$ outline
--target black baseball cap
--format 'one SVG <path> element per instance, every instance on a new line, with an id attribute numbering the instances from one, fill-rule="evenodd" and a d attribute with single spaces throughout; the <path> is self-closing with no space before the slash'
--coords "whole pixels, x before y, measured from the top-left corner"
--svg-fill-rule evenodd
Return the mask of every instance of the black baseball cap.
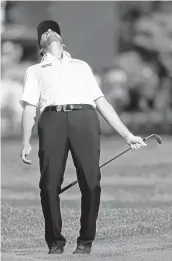
<path id="1" fill-rule="evenodd" d="M 50 20 L 47 20 L 43 21 L 38 25 L 37 30 L 38 39 L 38 43 L 40 46 L 40 41 L 42 34 L 43 34 L 49 29 L 50 29 L 55 32 L 61 36 L 60 26 L 59 25 L 56 21 Z"/>

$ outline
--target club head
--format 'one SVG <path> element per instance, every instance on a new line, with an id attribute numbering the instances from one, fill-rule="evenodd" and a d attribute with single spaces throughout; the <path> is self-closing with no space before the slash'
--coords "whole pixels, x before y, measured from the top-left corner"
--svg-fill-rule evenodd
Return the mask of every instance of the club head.
<path id="1" fill-rule="evenodd" d="M 153 135 L 158 143 L 161 144 L 162 142 L 161 137 L 159 135 L 155 134 L 153 134 Z"/>

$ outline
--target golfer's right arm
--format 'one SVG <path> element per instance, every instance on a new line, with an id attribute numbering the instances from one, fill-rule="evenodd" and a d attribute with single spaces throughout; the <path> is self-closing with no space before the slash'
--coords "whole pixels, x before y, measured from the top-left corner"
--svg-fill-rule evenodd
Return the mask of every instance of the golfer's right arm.
<path id="1" fill-rule="evenodd" d="M 38 77 L 37 76 L 33 68 L 29 67 L 26 72 L 24 80 L 24 87 L 22 96 L 20 102 L 23 108 L 22 123 L 21 121 L 22 129 L 22 140 L 21 157 L 22 161 L 27 164 L 31 164 L 31 161 L 26 158 L 30 153 L 31 150 L 30 141 L 34 125 L 35 125 L 36 119 L 36 108 L 39 101 L 40 94 Z"/>
<path id="2" fill-rule="evenodd" d="M 32 105 L 28 104 L 26 105 L 25 105 L 22 117 L 22 142 L 21 157 L 23 162 L 27 164 L 31 164 L 31 161 L 26 158 L 30 153 L 31 150 L 30 141 L 32 133 L 36 120 L 36 107 Z"/>

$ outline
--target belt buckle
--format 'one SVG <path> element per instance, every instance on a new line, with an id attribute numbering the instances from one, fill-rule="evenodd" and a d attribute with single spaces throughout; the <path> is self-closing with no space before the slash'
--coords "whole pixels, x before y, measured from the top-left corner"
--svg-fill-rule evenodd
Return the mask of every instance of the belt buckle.
<path id="1" fill-rule="evenodd" d="M 63 106 L 63 111 L 66 112 L 71 111 L 71 109 L 66 109 L 67 105 L 63 105 L 62 108 Z"/>
<path id="2" fill-rule="evenodd" d="M 62 110 L 62 105 L 57 105 L 56 108 L 57 113 L 58 112 Z"/>

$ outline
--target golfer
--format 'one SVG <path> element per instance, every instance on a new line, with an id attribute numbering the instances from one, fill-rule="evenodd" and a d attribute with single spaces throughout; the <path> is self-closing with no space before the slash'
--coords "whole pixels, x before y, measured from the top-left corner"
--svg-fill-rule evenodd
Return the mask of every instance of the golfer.
<path id="1" fill-rule="evenodd" d="M 108 102 L 100 89 L 88 64 L 82 60 L 74 59 L 65 51 L 59 25 L 54 21 L 48 20 L 40 23 L 37 29 L 40 52 L 43 57 L 40 63 L 29 67 L 26 71 L 24 82 L 24 88 L 20 103 L 24 109 L 22 119 L 22 139 L 21 158 L 24 163 L 31 164 L 31 161 L 27 157 L 31 152 L 30 140 L 36 116 L 36 108 L 39 107 L 41 114 L 38 122 L 39 150 L 38 154 L 39 158 L 41 176 L 40 179 L 40 192 L 41 202 L 45 223 L 45 239 L 49 249 L 49 254 L 59 254 L 63 253 L 66 240 L 61 232 L 62 228 L 62 224 L 59 193 L 62 185 L 67 157 L 70 149 L 73 158 L 80 190 L 82 195 L 81 200 L 81 217 L 80 222 L 81 226 L 76 249 L 73 253 L 90 253 L 92 245 L 96 232 L 96 222 L 99 209 L 101 188 L 100 183 L 101 176 L 99 167 L 100 145 L 100 124 L 95 109 L 96 108 L 110 125 L 114 128 L 133 149 L 137 149 L 146 146 L 141 137 L 134 136 L 124 125 L 113 108 Z"/>

